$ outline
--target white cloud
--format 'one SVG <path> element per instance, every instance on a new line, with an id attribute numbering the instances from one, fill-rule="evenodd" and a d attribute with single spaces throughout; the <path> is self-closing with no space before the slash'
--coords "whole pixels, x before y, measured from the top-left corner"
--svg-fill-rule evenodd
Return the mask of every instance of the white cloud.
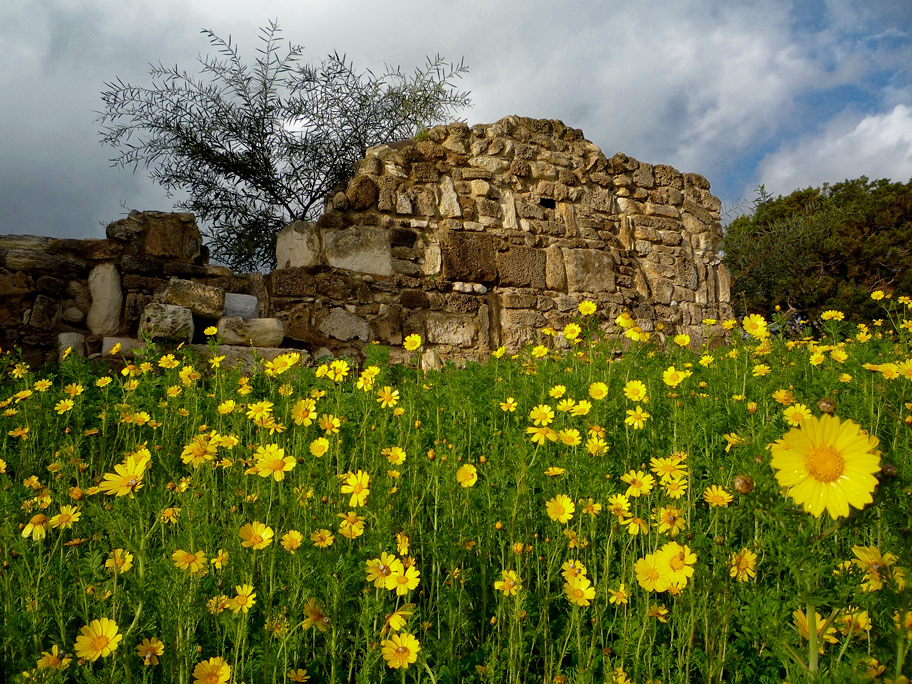
<path id="1" fill-rule="evenodd" d="M 797 143 L 786 143 L 780 149 L 764 158 L 758 167 L 757 178 L 772 194 L 786 194 L 795 189 L 852 179 L 865 175 L 871 179 L 888 178 L 902 182 L 908 181 L 912 175 L 912 107 L 900 104 L 888 112 L 853 120 L 839 117 L 818 134 L 800 139 Z"/>

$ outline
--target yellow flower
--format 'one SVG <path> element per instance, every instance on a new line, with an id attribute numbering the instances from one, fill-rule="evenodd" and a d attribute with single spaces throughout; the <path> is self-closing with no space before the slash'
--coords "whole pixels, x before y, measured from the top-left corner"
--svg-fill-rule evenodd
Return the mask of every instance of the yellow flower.
<path id="1" fill-rule="evenodd" d="M 565 524 L 571 520 L 575 511 L 575 506 L 572 500 L 567 495 L 560 494 L 546 502 L 546 510 L 549 518 L 562 524 Z"/>
<path id="2" fill-rule="evenodd" d="M 712 507 L 726 507 L 733 499 L 732 495 L 718 485 L 710 485 L 704 492 L 704 500 Z"/>
<path id="3" fill-rule="evenodd" d="M 270 545 L 274 536 L 273 530 L 269 527 L 257 521 L 245 524 L 240 530 L 238 535 L 243 539 L 242 546 L 256 550 L 260 550 Z"/>
<path id="4" fill-rule="evenodd" d="M 745 547 L 739 551 L 732 554 L 730 562 L 730 576 L 740 582 L 744 582 L 756 577 L 756 567 L 757 555 Z"/>
<path id="5" fill-rule="evenodd" d="M 522 588 L 522 585 L 518 573 L 514 571 L 502 570 L 502 580 L 495 581 L 494 586 L 495 590 L 500 591 L 506 596 L 516 596 Z"/>
<path id="6" fill-rule="evenodd" d="M 388 667 L 394 669 L 406 668 L 417 660 L 417 655 L 421 648 L 419 642 L 416 637 L 411 634 L 404 633 L 393 635 L 390 639 L 384 640 L 381 644 L 383 657 L 386 662 Z"/>
<path id="7" fill-rule="evenodd" d="M 884 298 L 885 294 L 882 290 L 875 290 L 875 291 L 871 293 L 871 299 L 878 301 L 882 300 Z"/>
<path id="8" fill-rule="evenodd" d="M 799 426 L 803 421 L 812 415 L 808 407 L 802 404 L 798 403 L 784 409 L 783 414 L 787 423 L 792 426 L 795 427 Z"/>
<path id="9" fill-rule="evenodd" d="M 673 506 L 660 507 L 655 514 L 655 522 L 658 523 L 658 529 L 660 533 L 667 533 L 671 536 L 674 537 L 686 527 L 686 521 L 683 511 Z"/>
<path id="10" fill-rule="evenodd" d="M 116 650 L 122 638 L 114 621 L 106 618 L 91 621 L 88 625 L 81 627 L 81 635 L 76 638 L 75 652 L 78 657 L 87 660 L 95 661 L 102 657 L 106 657 Z"/>
<path id="11" fill-rule="evenodd" d="M 22 532 L 24 538 L 31 536 L 34 540 L 39 541 L 45 538 L 49 522 L 48 517 L 43 514 L 35 514 L 25 526 Z"/>
<path id="12" fill-rule="evenodd" d="M 534 407 L 530 412 L 529 417 L 536 426 L 546 426 L 553 422 L 555 414 L 553 409 L 548 404 L 542 404 Z"/>
<path id="13" fill-rule="evenodd" d="M 638 380 L 631 380 L 626 383 L 623 392 L 626 398 L 631 401 L 638 402 L 647 402 L 647 390 L 645 384 Z"/>
<path id="14" fill-rule="evenodd" d="M 496 349 L 496 350 L 492 352 L 492 356 L 497 359 L 502 358 L 506 351 L 506 347 L 505 346 L 501 346 Z"/>
<path id="15" fill-rule="evenodd" d="M 341 493 L 346 494 L 351 494 L 349 506 L 354 507 L 358 507 L 366 505 L 366 501 L 370 491 L 370 475 L 360 469 L 356 472 L 348 472 L 345 476 L 345 482 L 341 487 Z"/>
<path id="16" fill-rule="evenodd" d="M 320 428 L 327 434 L 338 434 L 341 424 L 341 419 L 331 414 L 322 414 L 319 418 L 318 423 Z"/>
<path id="17" fill-rule="evenodd" d="M 679 334 L 674 337 L 674 341 L 678 346 L 685 347 L 689 345 L 691 341 L 690 335 L 685 334 Z"/>
<path id="18" fill-rule="evenodd" d="M 664 604 L 652 604 L 647 611 L 647 617 L 653 617 L 664 623 L 667 623 L 667 617 L 668 611 Z"/>
<path id="19" fill-rule="evenodd" d="M 660 571 L 660 567 L 656 558 L 656 554 L 648 554 L 643 558 L 637 560 L 634 566 L 634 569 L 638 583 L 644 590 L 660 592 L 665 591 L 668 587 L 668 583 Z"/>
<path id="20" fill-rule="evenodd" d="M 621 480 L 628 485 L 625 495 L 627 497 L 636 497 L 648 495 L 651 491 L 655 484 L 655 478 L 644 471 L 632 470 L 621 476 Z"/>
<path id="21" fill-rule="evenodd" d="M 590 411 L 592 407 L 591 401 L 583 400 L 579 400 L 575 405 L 570 411 L 571 415 L 575 417 L 586 416 Z"/>
<path id="22" fill-rule="evenodd" d="M 765 364 L 755 364 L 752 370 L 753 377 L 762 377 L 769 374 L 771 372 L 771 368 Z"/>
<path id="23" fill-rule="evenodd" d="M 473 487 L 476 483 L 478 478 L 477 473 L 477 468 L 471 464 L 465 464 L 458 469 L 456 473 L 457 482 L 464 488 L 468 488 Z"/>
<path id="24" fill-rule="evenodd" d="M 874 475 L 880 468 L 880 456 L 876 450 L 879 440 L 863 433 L 858 425 L 850 420 L 842 421 L 836 416 L 825 414 L 819 419 L 813 416 L 805 419 L 798 428 L 793 428 L 771 447 L 771 463 L 780 486 L 788 489 L 789 496 L 817 518 L 826 510 L 833 519 L 849 515 L 849 507 L 862 508 L 873 501 L 872 493 L 878 482 Z"/>
<path id="25" fill-rule="evenodd" d="M 400 394 L 398 389 L 393 389 L 389 386 L 385 386 L 380 390 L 378 392 L 378 397 L 377 402 L 380 403 L 382 408 L 394 407 L 398 402 Z"/>
<path id="26" fill-rule="evenodd" d="M 542 358 L 548 355 L 548 349 L 543 345 L 538 345 L 533 348 L 531 353 L 534 358 Z"/>
<path id="27" fill-rule="evenodd" d="M 380 557 L 369 560 L 365 562 L 366 577 L 366 582 L 372 582 L 375 588 L 385 588 L 387 579 L 396 573 L 403 574 L 405 571 L 402 561 L 397 558 L 392 554 L 386 552 L 382 552 Z"/>
<path id="28" fill-rule="evenodd" d="M 177 548 L 172 554 L 172 559 L 176 567 L 181 570 L 186 570 L 191 574 L 198 574 L 204 570 L 207 560 L 203 551 L 189 552 Z"/>
<path id="29" fill-rule="evenodd" d="M 561 442 L 569 446 L 577 446 L 582 443 L 582 439 L 578 430 L 574 428 L 570 428 L 568 429 L 560 430 L 558 433 L 558 437 Z"/>
<path id="30" fill-rule="evenodd" d="M 216 326 L 208 326 L 203 331 L 204 335 L 209 336 L 213 336 L 217 334 L 218 330 Z"/>
<path id="31" fill-rule="evenodd" d="M 72 528 L 73 524 L 80 519 L 81 514 L 75 506 L 62 505 L 59 514 L 50 518 L 50 527 L 57 528 L 67 529 Z"/>
<path id="32" fill-rule="evenodd" d="M 68 668 L 73 659 L 60 651 L 57 645 L 54 645 L 50 652 L 43 652 L 41 657 L 37 663 L 38 669 L 63 670 Z"/>
<path id="33" fill-rule="evenodd" d="M 111 550 L 108 558 L 105 562 L 105 568 L 113 571 L 119 574 L 129 571 L 133 565 L 133 555 L 129 552 L 121 548 Z"/>
<path id="34" fill-rule="evenodd" d="M 69 411 L 74 407 L 75 403 L 72 399 L 64 399 L 59 401 L 58 401 L 54 408 L 58 415 L 61 415 Z"/>
<path id="35" fill-rule="evenodd" d="M 638 404 L 634 410 L 629 409 L 626 411 L 627 415 L 624 422 L 634 429 L 642 429 L 645 425 L 646 420 L 652 416 L 646 411 L 641 408 Z"/>
<path id="36" fill-rule="evenodd" d="M 322 632 L 326 632 L 331 624 L 331 620 L 323 611 L 322 606 L 318 603 L 316 599 L 312 598 L 307 601 L 304 607 L 304 613 L 306 617 L 303 623 L 303 628 L 306 630 L 315 627 Z"/>
<path id="37" fill-rule="evenodd" d="M 597 307 L 595 303 L 589 300 L 584 300 L 578 304 L 578 309 L 579 313 L 583 316 L 589 316 L 595 313 L 597 309 Z"/>
<path id="38" fill-rule="evenodd" d="M 609 601 L 611 604 L 618 605 L 624 605 L 628 604 L 629 596 L 623 581 L 617 590 L 607 589 L 610 596 Z"/>
<path id="39" fill-rule="evenodd" d="M 415 351 L 421 347 L 422 343 L 422 339 L 420 335 L 414 334 L 410 334 L 405 338 L 403 347 L 408 351 Z"/>
<path id="40" fill-rule="evenodd" d="M 595 400 L 602 400 L 608 395 L 608 387 L 606 383 L 602 382 L 595 382 L 590 385 L 588 393 L 591 398 Z"/>
<path id="41" fill-rule="evenodd" d="M 398 632 L 404 628 L 407 623 L 407 620 L 413 613 L 414 604 L 406 603 L 391 614 L 387 615 L 384 627 L 381 631 L 381 634 L 387 631 Z"/>
<path id="42" fill-rule="evenodd" d="M 145 638 L 136 648 L 136 655 L 143 660 L 144 666 L 155 665 L 159 664 L 158 657 L 162 656 L 164 652 L 164 644 L 154 636 L 152 639 Z"/>
<path id="43" fill-rule="evenodd" d="M 693 566 L 697 559 L 696 555 L 692 552 L 688 546 L 673 542 L 668 542 L 655 555 L 656 566 L 664 579 L 669 584 L 682 588 L 687 584 L 688 578 L 694 574 Z"/>
<path id="44" fill-rule="evenodd" d="M 833 320 L 842 321 L 845 317 L 843 312 L 838 310 L 826 310 L 821 315 L 821 320 L 826 321 Z"/>
<path id="45" fill-rule="evenodd" d="M 760 314 L 750 314 L 743 319 L 743 328 L 751 337 L 758 338 L 763 338 L 769 335 L 767 322 Z M 724 328 L 727 322 L 723 323 Z"/>
<path id="46" fill-rule="evenodd" d="M 284 450 L 274 443 L 267 445 L 258 447 L 256 454 L 258 459 L 256 463 L 257 473 L 260 477 L 266 478 L 272 476 L 276 482 L 282 481 L 285 476 L 285 472 L 290 472 L 296 465 L 296 460 L 293 456 L 284 456 Z"/>
<path id="47" fill-rule="evenodd" d="M 282 536 L 281 543 L 282 547 L 288 552 L 293 555 L 297 549 L 301 546 L 303 540 L 303 536 L 298 530 L 291 530 Z"/>
<path id="48" fill-rule="evenodd" d="M 309 451 L 314 457 L 319 458 L 325 455 L 328 451 L 330 445 L 328 439 L 323 436 L 312 441 L 309 447 Z"/>
<path id="49" fill-rule="evenodd" d="M 227 606 L 230 610 L 236 614 L 240 611 L 246 614 L 255 604 L 256 594 L 253 589 L 252 585 L 246 584 L 241 585 L 236 585 L 236 596 L 229 599 Z"/>
<path id="50" fill-rule="evenodd" d="M 287 672 L 286 676 L 290 681 L 300 683 L 309 681 L 310 677 L 307 674 L 307 670 L 300 668 L 296 670 L 292 669 Z"/>
<path id="51" fill-rule="evenodd" d="M 505 401 L 500 403 L 500 407 L 502 411 L 507 412 L 515 412 L 517 407 L 517 403 L 513 397 L 508 397 Z"/>
<path id="52" fill-rule="evenodd" d="M 690 371 L 677 370 L 673 365 L 667 368 L 663 373 L 663 382 L 667 385 L 673 388 L 676 387 L 684 380 L 692 374 Z"/>
<path id="53" fill-rule="evenodd" d="M 823 653 L 825 643 L 829 643 L 834 644 L 839 642 L 836 636 L 836 628 L 831 624 L 824 633 L 823 629 L 824 625 L 824 620 L 820 614 L 815 611 L 815 621 L 819 653 Z M 793 612 L 793 623 L 801 637 L 808 640 L 810 632 L 806 613 L 800 609 Z"/>
<path id="54" fill-rule="evenodd" d="M 333 544 L 335 537 L 328 529 L 318 529 L 311 534 L 311 539 L 315 546 L 319 548 L 327 548 Z"/>
<path id="55" fill-rule="evenodd" d="M 563 332 L 565 339 L 572 341 L 578 339 L 582 331 L 581 327 L 577 324 L 571 322 L 566 325 Z"/>
<path id="56" fill-rule="evenodd" d="M 214 657 L 201 662 L 196 665 L 193 672 L 194 680 L 194 684 L 226 684 L 229 680 L 231 676 L 231 668 L 221 657 Z"/>
<path id="57" fill-rule="evenodd" d="M 403 596 L 418 586 L 420 582 L 420 572 L 411 564 L 410 566 L 401 570 L 394 569 L 390 575 L 385 578 L 385 588 L 391 591 L 395 591 L 398 596 Z"/>
<path id="58" fill-rule="evenodd" d="M 212 564 L 215 569 L 220 570 L 227 566 L 229 555 L 227 551 L 223 549 L 218 549 L 216 556 L 212 560 Z"/>
<path id="59" fill-rule="evenodd" d="M 573 577 L 566 583 L 564 589 L 565 594 L 570 601 L 575 604 L 581 606 L 589 606 L 591 600 L 595 598 L 595 589 L 592 585 L 591 581 L 585 576 Z"/>

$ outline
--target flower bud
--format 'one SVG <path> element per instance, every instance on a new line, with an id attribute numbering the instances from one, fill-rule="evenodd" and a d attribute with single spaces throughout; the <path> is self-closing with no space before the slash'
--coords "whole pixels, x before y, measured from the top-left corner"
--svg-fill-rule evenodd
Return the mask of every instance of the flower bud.
<path id="1" fill-rule="evenodd" d="M 734 489 L 741 494 L 749 494 L 754 488 L 754 480 L 748 475 L 741 474 L 735 477 L 733 484 Z"/>
<path id="2" fill-rule="evenodd" d="M 828 397 L 824 397 L 818 401 L 817 406 L 818 410 L 822 413 L 829 414 L 833 414 L 836 409 L 836 403 L 834 399 Z"/>

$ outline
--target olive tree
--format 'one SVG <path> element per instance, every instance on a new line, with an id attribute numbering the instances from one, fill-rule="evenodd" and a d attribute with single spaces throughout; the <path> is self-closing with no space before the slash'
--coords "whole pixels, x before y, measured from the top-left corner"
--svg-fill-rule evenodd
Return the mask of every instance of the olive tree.
<path id="1" fill-rule="evenodd" d="M 388 66 L 383 73 L 358 72 L 346 57 L 335 52 L 316 65 L 302 63 L 303 46 L 291 44 L 281 51 L 281 32 L 276 21 L 261 29 L 259 52 L 253 64 L 246 65 L 234 43 L 204 29 L 216 54 L 198 57 L 199 73 L 195 76 L 177 67 L 150 66 L 151 85 L 133 85 L 119 79 L 105 83 L 99 120 L 102 142 L 118 149 L 112 165 L 147 169 L 152 179 L 169 192 L 183 191 L 187 197 L 176 206 L 197 214 L 215 259 L 240 272 L 275 267 L 275 236 L 289 221 L 312 218 L 321 212 L 323 199 L 352 175 L 353 165 L 371 146 L 414 136 L 425 127 L 442 122 L 471 103 L 467 92 L 459 92 L 453 84 L 468 71 L 463 62 L 448 63 L 438 55 L 410 74 Z"/>

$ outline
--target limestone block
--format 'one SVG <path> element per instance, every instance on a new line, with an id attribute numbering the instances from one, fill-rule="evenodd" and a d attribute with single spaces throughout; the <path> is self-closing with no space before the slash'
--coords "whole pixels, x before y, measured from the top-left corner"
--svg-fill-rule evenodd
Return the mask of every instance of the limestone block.
<path id="1" fill-rule="evenodd" d="M 58 300 L 38 293 L 33 304 L 28 322 L 29 326 L 40 330 L 49 331 L 53 329 L 60 320 L 61 312 L 61 308 Z"/>
<path id="2" fill-rule="evenodd" d="M 680 213 L 678 209 L 672 206 L 661 204 L 656 204 L 649 202 L 645 202 L 645 214 L 648 216 L 660 216 L 672 218 L 680 218 Z"/>
<path id="3" fill-rule="evenodd" d="M 341 230 L 323 230 L 323 243 L 327 263 L 332 267 L 369 274 L 387 276 L 392 273 L 392 260 L 388 232 L 381 228 L 357 226 Z"/>
<path id="4" fill-rule="evenodd" d="M 499 275 L 499 285 L 507 287 L 529 287 L 539 289 L 544 289 L 546 282 L 546 255 L 543 250 L 523 247 L 512 247 L 506 251 L 497 253 L 497 267 Z"/>
<path id="5" fill-rule="evenodd" d="M 546 270 L 545 277 L 547 289 L 551 290 L 562 291 L 566 290 L 566 274 L 562 249 L 556 245 L 552 245 L 545 250 L 546 258 Z"/>
<path id="6" fill-rule="evenodd" d="M 85 313 L 80 309 L 70 300 L 65 300 L 63 305 L 62 320 L 71 324 L 79 324 L 83 322 L 85 318 Z"/>
<path id="7" fill-rule="evenodd" d="M 503 227 L 508 230 L 518 230 L 517 216 L 515 202 L 513 193 L 507 190 L 503 190 L 499 199 L 503 216 Z"/>
<path id="8" fill-rule="evenodd" d="M 89 275 L 88 282 L 91 299 L 91 304 L 86 319 L 86 324 L 94 335 L 112 335 L 117 333 L 119 329 L 123 299 L 120 275 L 116 266 L 112 263 L 105 263 L 94 267 Z"/>
<path id="9" fill-rule="evenodd" d="M 563 257 L 566 274 L 568 292 L 611 292 L 615 290 L 615 279 L 613 263 L 609 252 L 589 249 L 572 249 L 562 248 Z"/>
<path id="10" fill-rule="evenodd" d="M 478 156 L 469 159 L 468 162 L 470 166 L 482 169 L 491 173 L 501 173 L 505 171 L 510 167 L 509 163 L 496 157 L 488 156 Z"/>
<path id="11" fill-rule="evenodd" d="M 303 268 L 290 268 L 286 269 L 278 269 L 269 274 L 270 293 L 273 297 L 312 297 L 316 295 L 315 276 Z"/>
<path id="12" fill-rule="evenodd" d="M 413 212 L 411 201 L 407 195 L 403 193 L 399 193 L 397 197 L 396 206 L 396 213 L 402 215 L 411 215 Z"/>
<path id="13" fill-rule="evenodd" d="M 193 315 L 189 308 L 154 302 L 147 305 L 143 311 L 139 324 L 138 337 L 143 338 L 147 337 L 153 340 L 162 340 L 191 342 L 194 332 Z"/>
<path id="14" fill-rule="evenodd" d="M 422 267 L 423 274 L 429 276 L 434 276 L 441 273 L 442 265 L 442 253 L 439 243 L 434 242 L 428 245 L 425 251 L 424 260 Z"/>
<path id="15" fill-rule="evenodd" d="M 422 355 L 419 362 L 419 366 L 421 370 L 426 371 L 430 370 L 435 371 L 439 371 L 443 366 L 443 362 L 438 352 L 433 349 L 426 349 Z"/>
<path id="16" fill-rule="evenodd" d="M 366 209 L 372 206 L 378 200 L 378 190 L 377 186 L 372 179 L 367 176 L 359 175 L 351 180 L 345 193 L 353 210 L 358 211 Z"/>
<path id="17" fill-rule="evenodd" d="M 303 267 L 305 268 L 314 266 L 320 263 L 320 236 L 316 226 L 313 222 L 297 221 L 289 224 L 278 233 L 276 245 L 277 268 L 282 269 Z"/>
<path id="18" fill-rule="evenodd" d="M 726 265 L 720 264 L 715 267 L 716 290 L 718 294 L 718 302 L 728 304 L 731 300 L 730 290 L 731 282 L 731 277 Z"/>
<path id="19" fill-rule="evenodd" d="M 45 253 L 57 241 L 48 237 L 30 235 L 26 235 L 6 234 L 8 235 L 0 235 L 0 249 L 5 250 L 21 250 Z"/>
<path id="20" fill-rule="evenodd" d="M 321 336 L 312 328 L 311 321 L 312 304 L 308 302 L 303 302 L 293 299 L 274 301 L 273 314 L 283 322 L 285 337 L 286 339 L 309 342 Z"/>
<path id="21" fill-rule="evenodd" d="M 650 281 L 650 287 L 653 299 L 656 303 L 665 304 L 670 304 L 674 287 L 672 281 L 664 278 L 657 278 Z"/>
<path id="22" fill-rule="evenodd" d="M 441 216 L 453 218 L 462 216 L 462 211 L 452 178 L 449 176 L 444 176 L 439 183 L 440 192 L 439 211 Z"/>
<path id="23" fill-rule="evenodd" d="M 141 216 L 141 220 L 145 223 L 143 245 L 144 254 L 155 259 L 174 259 L 189 261 L 199 257 L 202 245 L 202 237 L 196 225 L 193 215 L 184 213 L 144 212 Z"/>
<path id="24" fill-rule="evenodd" d="M 62 361 L 67 349 L 70 348 L 72 355 L 86 357 L 85 335 L 74 332 L 63 332 L 58 335 L 58 342 L 59 360 Z"/>
<path id="25" fill-rule="evenodd" d="M 468 347 L 472 345 L 476 332 L 474 317 L 463 315 L 457 315 L 446 313 L 431 312 L 428 316 L 426 325 L 427 335 L 427 341 L 432 344 L 444 344 L 462 347 Z"/>
<path id="26" fill-rule="evenodd" d="M 487 197 L 491 190 L 490 182 L 489 184 L 486 180 L 477 179 L 470 182 L 472 194 L 479 197 Z"/>
<path id="27" fill-rule="evenodd" d="M 468 282 L 493 283 L 497 277 L 494 244 L 492 236 L 484 233 L 461 233 L 453 231 L 446 233 L 441 243 L 443 274 L 447 280 Z"/>
<path id="28" fill-rule="evenodd" d="M 260 306 L 257 297 L 250 295 L 234 293 L 226 293 L 225 298 L 224 309 L 222 315 L 226 317 L 239 317 L 243 319 L 258 318 Z"/>
<path id="29" fill-rule="evenodd" d="M 356 339 L 366 342 L 370 340 L 370 325 L 363 319 L 347 312 L 341 308 L 335 308 L 330 313 L 319 325 L 319 330 L 327 337 L 338 340 L 347 341 Z"/>
<path id="30" fill-rule="evenodd" d="M 178 278 L 171 278 L 167 284 L 155 296 L 155 301 L 162 303 L 186 308 L 197 315 L 209 318 L 217 318 L 223 315 L 225 300 L 225 293 L 223 289 Z"/>
<path id="31" fill-rule="evenodd" d="M 218 332 L 221 342 L 228 345 L 239 345 L 259 347 L 275 347 L 280 344 L 284 336 L 284 328 L 282 321 L 276 318 L 259 318 L 243 319 L 239 317 L 221 317 L 218 322 Z"/>

